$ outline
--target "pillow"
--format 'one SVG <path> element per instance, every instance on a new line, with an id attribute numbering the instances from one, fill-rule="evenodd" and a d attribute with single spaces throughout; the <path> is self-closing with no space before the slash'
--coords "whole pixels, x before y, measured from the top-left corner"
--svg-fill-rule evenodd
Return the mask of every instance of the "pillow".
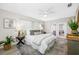
<path id="1" fill-rule="evenodd" d="M 34 32 L 34 35 L 40 35 L 42 33 L 40 32 Z"/>
<path id="2" fill-rule="evenodd" d="M 42 31 L 40 30 L 30 30 L 30 35 L 38 35 L 42 34 Z"/>

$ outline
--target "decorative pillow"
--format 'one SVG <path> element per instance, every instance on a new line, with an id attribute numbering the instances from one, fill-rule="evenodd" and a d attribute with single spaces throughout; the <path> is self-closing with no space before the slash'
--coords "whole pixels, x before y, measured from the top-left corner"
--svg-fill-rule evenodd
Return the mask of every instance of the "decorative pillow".
<path id="1" fill-rule="evenodd" d="M 38 35 L 42 34 L 42 30 L 30 30 L 30 35 Z"/>

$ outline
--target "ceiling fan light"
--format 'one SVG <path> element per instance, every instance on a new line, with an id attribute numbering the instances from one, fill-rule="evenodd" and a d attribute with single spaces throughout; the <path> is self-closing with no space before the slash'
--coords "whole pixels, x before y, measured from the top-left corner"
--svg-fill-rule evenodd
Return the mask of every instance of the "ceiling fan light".
<path id="1" fill-rule="evenodd" d="M 45 14 L 44 17 L 45 17 L 49 16 Z"/>

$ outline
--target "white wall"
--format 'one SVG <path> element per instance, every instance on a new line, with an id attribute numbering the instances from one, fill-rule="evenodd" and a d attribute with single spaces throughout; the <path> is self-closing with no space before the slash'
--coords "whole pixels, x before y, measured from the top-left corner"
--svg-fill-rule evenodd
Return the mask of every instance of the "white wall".
<path id="1" fill-rule="evenodd" d="M 10 12 L 3 10 L 0 9 L 0 41 L 5 39 L 5 37 L 9 35 L 16 36 L 18 35 L 16 35 L 17 31 L 16 33 L 17 30 L 15 28 L 13 29 L 7 29 L 3 28 L 3 20 L 6 18 L 12 19 L 16 22 L 15 23 L 23 24 L 22 27 L 22 29 L 29 30 L 34 28 L 32 27 L 40 29 L 37 27 L 32 26 L 34 27 L 31 26 L 34 24 L 33 22 L 37 23 L 35 24 L 39 26 L 38 24 L 43 24 L 43 22 L 30 17 L 27 17 L 20 15 Z M 16 26 L 16 25 L 15 24 L 15 26 Z M 28 31 L 27 30 L 27 32 L 28 32 Z"/>

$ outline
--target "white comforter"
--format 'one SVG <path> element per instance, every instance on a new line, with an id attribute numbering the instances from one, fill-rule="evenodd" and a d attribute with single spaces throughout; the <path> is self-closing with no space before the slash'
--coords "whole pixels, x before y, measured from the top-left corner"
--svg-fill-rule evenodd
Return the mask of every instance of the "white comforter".
<path id="1" fill-rule="evenodd" d="M 30 45 L 35 49 L 36 49 L 42 54 L 44 54 L 46 50 L 50 48 L 50 46 L 52 46 L 54 44 L 56 37 L 51 34 L 42 34 L 40 35 L 35 35 L 27 36 L 26 39 L 26 43 Z M 52 43 L 52 44 L 51 45 L 51 43 Z"/>

